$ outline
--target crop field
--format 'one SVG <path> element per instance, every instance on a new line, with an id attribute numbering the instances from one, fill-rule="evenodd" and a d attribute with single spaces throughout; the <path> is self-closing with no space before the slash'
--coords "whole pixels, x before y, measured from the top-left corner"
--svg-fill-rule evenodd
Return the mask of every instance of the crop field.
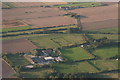
<path id="1" fill-rule="evenodd" d="M 93 52 L 93 53 L 101 58 L 106 59 L 113 57 L 117 55 L 118 55 L 118 46 L 108 46 L 110 47 L 105 47 L 97 49 Z"/>
<path id="2" fill-rule="evenodd" d="M 34 42 L 32 43 L 41 48 L 51 48 L 62 47 L 60 45 L 52 40 L 50 39 L 58 38 L 59 35 L 59 38 L 63 39 L 58 41 L 61 43 L 62 41 L 62 43 L 66 43 L 67 42 L 71 44 L 76 44 L 77 42 L 77 44 L 86 42 L 82 39 L 82 38 L 81 34 L 52 34 L 50 35 L 42 36 L 38 37 L 34 37 L 28 38 L 32 41 L 30 42 Z M 66 44 L 66 46 L 67 46 L 67 45 Z"/>
<path id="3" fill-rule="evenodd" d="M 62 48 L 61 52 L 64 57 L 68 59 L 68 61 L 76 61 L 89 59 L 94 58 L 94 57 L 82 48 L 78 47 L 73 48 L 63 49 Z"/>
<path id="4" fill-rule="evenodd" d="M 99 68 L 102 70 L 100 71 L 109 70 L 107 71 L 116 70 L 118 69 L 118 61 L 114 60 L 97 60 L 93 61 L 90 61 Z"/>
<path id="5" fill-rule="evenodd" d="M 2 44 L 3 48 L 2 46 L 2 52 L 5 53 L 21 53 L 28 52 L 33 51 L 31 50 L 38 48 L 29 41 L 25 39 L 19 39 L 17 40 L 13 40 L 3 41 Z"/>
<path id="6" fill-rule="evenodd" d="M 81 63 L 69 64 L 61 64 L 63 63 L 59 64 L 55 64 L 53 65 L 55 69 L 56 70 L 61 73 L 93 73 L 98 72 L 98 70 L 92 66 L 87 62 L 79 62 Z"/>

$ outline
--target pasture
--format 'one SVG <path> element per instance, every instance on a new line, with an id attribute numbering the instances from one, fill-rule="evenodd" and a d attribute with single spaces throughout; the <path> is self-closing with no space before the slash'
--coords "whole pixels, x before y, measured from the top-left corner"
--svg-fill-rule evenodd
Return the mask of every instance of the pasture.
<path id="1" fill-rule="evenodd" d="M 41 48 L 56 48 L 60 47 L 64 45 L 65 46 L 72 44 L 77 44 L 84 43 L 85 42 L 82 37 L 81 34 L 50 34 L 50 35 L 35 37 L 33 37 L 29 38 L 30 41 L 37 46 Z M 53 40 L 53 39 L 57 41 L 57 43 L 54 41 Z M 60 42 L 62 45 L 59 45 Z"/>
<path id="2" fill-rule="evenodd" d="M 93 53 L 101 58 L 106 59 L 113 57 L 117 55 L 118 55 L 118 48 L 119 50 L 118 46 L 113 46 L 115 45 L 112 46 L 111 44 L 111 46 L 99 48 L 94 51 Z"/>
<path id="3" fill-rule="evenodd" d="M 105 37 L 106 37 L 111 40 L 114 41 L 118 42 L 119 40 L 118 39 L 119 35 L 115 34 L 111 35 L 112 34 L 89 34 L 90 39 L 91 38 L 98 39 Z"/>
<path id="4" fill-rule="evenodd" d="M 82 48 L 78 47 L 74 47 L 76 48 L 72 48 L 64 49 L 60 50 L 63 56 L 67 59 L 69 60 L 67 61 L 77 61 L 89 59 L 95 58 L 94 57 Z"/>
<path id="5" fill-rule="evenodd" d="M 30 26 L 24 26 L 20 27 L 19 28 L 17 27 L 5 28 L 2 29 L 2 32 L 14 31 L 21 30 L 32 29 L 32 27 Z"/>
<path id="6" fill-rule="evenodd" d="M 102 29 L 90 30 L 90 32 L 97 32 L 100 33 L 98 32 L 103 33 L 119 33 L 119 28 L 117 27 L 113 28 L 110 28 Z"/>
<path id="7" fill-rule="evenodd" d="M 118 61 L 114 60 L 93 60 L 95 61 L 90 61 L 99 68 L 102 70 L 100 71 L 108 71 L 117 70 L 118 68 Z"/>
<path id="8" fill-rule="evenodd" d="M 78 6 L 83 7 L 93 7 L 94 5 L 94 7 L 103 5 L 101 3 L 89 2 L 79 3 L 81 2 L 72 3 L 71 1 L 71 3 L 60 5 L 53 5 L 56 7 L 74 7 Z"/>
<path id="9" fill-rule="evenodd" d="M 117 42 L 119 42 L 119 39 L 118 38 L 120 35 L 114 34 L 113 35 L 109 34 L 89 34 L 89 36 L 95 39 L 99 39 L 105 37 L 106 37 L 111 40 Z"/>
<path id="10" fill-rule="evenodd" d="M 66 64 L 63 63 L 53 64 L 53 66 L 55 69 L 56 70 L 61 73 L 94 73 L 99 71 L 87 62 L 79 62 L 81 63 L 69 64 L 66 63 Z"/>
<path id="11" fill-rule="evenodd" d="M 30 72 L 32 71 L 22 72 L 21 71 L 21 76 L 27 78 L 46 78 L 46 74 L 47 75 L 55 71 L 52 69 L 42 69 L 44 70 L 40 70 L 36 72 L 37 71 L 33 72 L 35 71 Z"/>
<path id="12" fill-rule="evenodd" d="M 19 54 L 8 54 L 6 55 L 9 62 L 11 66 L 17 67 L 20 66 L 24 66 L 30 64 L 30 62 L 25 59 L 23 55 L 20 56 Z"/>

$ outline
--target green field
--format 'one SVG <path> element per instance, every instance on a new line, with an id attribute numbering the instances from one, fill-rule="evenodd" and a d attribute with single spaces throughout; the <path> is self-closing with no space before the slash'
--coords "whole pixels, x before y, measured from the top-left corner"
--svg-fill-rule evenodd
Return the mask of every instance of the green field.
<path id="1" fill-rule="evenodd" d="M 92 63 L 101 69 L 101 71 L 107 70 L 105 71 L 109 70 L 107 71 L 113 70 L 117 70 L 118 68 L 118 61 L 114 60 L 95 60 L 90 62 L 92 62 Z"/>
<path id="2" fill-rule="evenodd" d="M 44 77 L 55 70 L 49 69 L 44 69 L 46 70 L 42 70 L 34 72 L 21 72 L 21 76 L 27 78 L 46 78 Z"/>
<path id="3" fill-rule="evenodd" d="M 83 49 L 84 48 L 77 47 L 74 48 L 62 49 L 61 52 L 63 56 L 67 59 L 69 60 L 67 61 L 72 61 L 81 60 L 94 58 L 91 54 L 87 53 L 88 52 Z"/>
<path id="4" fill-rule="evenodd" d="M 95 39 L 99 39 L 105 37 L 106 37 L 111 40 L 114 41 L 118 42 L 118 39 L 119 35 L 115 35 L 114 33 L 114 35 L 108 34 L 89 34 L 88 36 Z"/>
<path id="5" fill-rule="evenodd" d="M 3 27 L 2 32 L 14 31 L 21 30 L 32 29 L 32 27 L 30 26 L 23 26 L 21 27 L 16 27 L 8 28 L 4 28 Z"/>
<path id="6" fill-rule="evenodd" d="M 89 31 L 91 32 L 95 32 L 108 33 L 119 33 L 119 28 L 118 27 L 116 28 L 110 28 L 104 29 L 94 30 Z"/>
<path id="7" fill-rule="evenodd" d="M 27 61 L 24 57 L 19 55 L 20 54 L 7 54 L 7 57 L 10 62 L 11 65 L 14 66 L 23 66 L 31 63 L 28 62 L 30 61 Z"/>
<path id="8" fill-rule="evenodd" d="M 114 56 L 118 55 L 118 46 L 108 46 L 110 47 L 105 47 L 97 49 L 93 52 L 93 53 L 101 58 L 105 59 L 110 58 Z"/>
<path id="9" fill-rule="evenodd" d="M 91 7 L 95 6 L 94 7 L 103 5 L 101 3 L 89 2 L 79 3 L 75 2 L 77 3 L 72 3 L 61 5 L 55 5 L 55 7 L 70 7 L 68 6 L 72 7 L 74 6 L 77 7 L 75 6 L 87 7 Z"/>
<path id="10" fill-rule="evenodd" d="M 77 27 L 73 25 L 70 25 L 66 26 L 55 27 L 54 29 L 54 27 L 43 29 L 37 29 L 33 28 L 30 26 L 25 26 L 21 27 L 17 28 L 19 27 L 7 28 L 3 28 L 1 32 L 6 32 L 1 35 L 4 36 L 8 35 L 6 36 L 10 35 L 8 36 L 12 35 L 10 36 L 14 35 L 18 35 L 22 34 L 26 35 L 25 33 L 27 33 L 27 35 L 31 35 L 33 35 L 30 33 L 40 32 L 44 32 L 46 30 L 51 30 L 49 31 L 53 30 L 57 30 L 55 31 L 58 32 L 66 33 L 69 26 L 71 28 L 75 28 Z M 32 30 L 27 30 L 29 29 L 34 29 Z M 9 31 L 14 31 L 12 32 L 7 32 Z M 59 29 L 60 29 L 60 30 L 59 31 Z M 62 29 L 64 30 L 61 30 Z M 19 31 L 20 30 L 22 31 Z"/>
<path id="11" fill-rule="evenodd" d="M 32 35 L 28 35 L 16 36 L 10 37 L 12 36 L 8 37 L 4 37 L 0 38 L 0 40 L 11 40 L 24 38 L 27 39 L 25 38 L 37 37 L 48 35 L 50 34 L 30 34 Z"/>
<path id="12" fill-rule="evenodd" d="M 15 8 L 15 5 L 11 4 L 13 3 L 7 2 L 2 2 L 2 8 L 4 9 L 8 9 Z"/>
<path id="13" fill-rule="evenodd" d="M 53 65 L 55 69 L 56 70 L 61 73 L 92 73 L 97 72 L 99 71 L 87 62 L 79 62 L 81 63 L 69 64 L 61 64 L 63 63 L 53 64 Z"/>
<path id="14" fill-rule="evenodd" d="M 67 42 L 68 43 L 69 43 L 69 45 L 72 44 L 76 44 L 77 43 L 78 44 L 86 42 L 82 39 L 82 38 L 81 34 L 50 34 L 50 35 L 35 37 L 28 38 L 34 43 L 34 44 L 41 48 L 57 48 L 62 46 L 64 45 L 59 45 L 60 42 L 62 44 Z M 68 44 L 67 44 L 63 44 L 67 46 Z M 53 40 L 54 38 L 54 42 Z M 58 38 L 60 39 L 57 39 Z"/>

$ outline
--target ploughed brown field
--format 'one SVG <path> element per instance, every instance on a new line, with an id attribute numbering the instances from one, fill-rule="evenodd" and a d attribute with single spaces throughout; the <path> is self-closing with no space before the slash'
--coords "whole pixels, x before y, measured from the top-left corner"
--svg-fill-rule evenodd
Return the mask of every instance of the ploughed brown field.
<path id="1" fill-rule="evenodd" d="M 118 20 L 116 19 L 110 19 L 108 20 L 101 21 L 91 22 L 86 22 L 82 23 L 83 27 L 83 30 L 95 30 L 100 29 L 111 28 L 116 27 L 117 29 L 118 25 Z"/>
<path id="2" fill-rule="evenodd" d="M 32 44 L 29 40 L 25 39 L 18 39 L 16 40 L 3 41 L 2 44 L 2 52 L 5 53 L 23 53 L 33 51 L 31 50 L 38 48 L 36 46 Z"/>
<path id="3" fill-rule="evenodd" d="M 59 8 L 52 8 L 38 7 L 26 7 L 28 8 L 23 8 L 7 9 L 3 9 L 3 28 L 14 27 L 19 27 L 23 25 L 14 26 L 20 22 L 26 26 L 27 25 L 31 25 L 36 28 L 43 27 L 47 27 L 58 26 L 65 25 L 76 24 L 76 22 L 74 18 L 66 17 L 61 16 L 66 13 L 67 13 L 66 11 L 58 9 Z M 118 16 L 118 4 L 115 4 L 107 6 L 93 7 L 87 8 L 83 8 L 72 10 L 69 11 L 74 12 L 80 15 L 85 16 L 86 16 L 86 18 L 82 18 L 81 20 L 83 27 L 84 30 L 91 30 L 107 28 L 118 27 L 118 20 L 117 22 Z M 36 3 L 31 2 L 31 3 L 15 3 L 13 4 L 18 4 L 23 5 L 27 4 L 32 6 L 32 3 L 35 4 L 37 6 L 37 5 L 46 4 L 53 4 L 51 3 Z M 12 22 L 15 22 L 15 25 L 14 23 Z"/>
<path id="4" fill-rule="evenodd" d="M 16 73 L 15 72 L 12 68 L 12 67 L 7 64 L 3 59 L 2 62 L 2 77 L 5 78 L 16 78 L 16 77 L 12 75 Z"/>
<path id="5" fill-rule="evenodd" d="M 62 23 L 62 21 L 59 20 L 63 17 L 62 15 L 66 13 L 65 11 L 62 10 L 59 10 L 58 8 L 43 8 L 43 7 L 34 7 L 34 8 L 15 8 L 15 9 L 3 9 L 3 12 L 2 13 L 3 13 L 3 28 L 8 28 L 8 25 L 9 27 L 21 27 L 18 25 L 18 26 L 14 26 L 13 22 L 16 22 L 19 23 L 21 20 L 22 24 L 24 24 L 27 25 L 27 24 L 24 23 L 24 22 L 22 22 L 22 21 L 25 21 L 25 22 L 30 21 L 29 23 L 34 19 L 35 20 L 34 22 L 35 22 L 35 23 L 32 24 L 35 25 L 35 26 L 44 27 L 42 24 L 41 25 L 36 25 L 36 24 L 39 24 L 40 21 L 37 21 L 37 23 L 36 23 L 36 20 L 42 20 L 43 19 L 43 21 L 48 21 L 47 19 L 49 19 L 49 21 L 53 21 L 56 20 L 57 17 L 57 21 L 61 22 L 61 24 L 60 25 L 64 24 L 64 23 Z M 69 22 L 68 18 L 64 18 L 64 19 L 67 19 L 65 21 L 68 20 L 68 22 Z M 49 25 L 49 23 L 44 23 L 46 24 Z M 62 17 L 58 17 L 58 16 L 62 16 Z M 54 18 L 52 18 L 53 16 Z M 50 20 L 49 18 L 51 18 Z M 71 24 L 70 22 L 69 24 Z M 58 23 L 57 25 L 59 25 Z M 71 20 L 70 18 L 69 18 Z M 10 23 L 8 24 L 8 23 Z M 28 24 L 28 25 L 30 25 Z M 55 18 L 56 17 L 56 18 Z M 63 19 L 62 20 L 63 20 Z M 18 21 L 19 21 L 19 22 Z M 15 23 L 16 24 L 16 23 Z M 51 23 L 52 24 L 52 23 Z M 68 23 L 67 23 L 68 24 Z"/>
<path id="6" fill-rule="evenodd" d="M 11 2 L 10 4 L 16 7 L 33 7 L 45 5 L 43 2 Z"/>
<path id="7" fill-rule="evenodd" d="M 87 8 L 83 8 L 79 9 L 71 10 L 71 12 L 74 12 L 80 15 L 88 17 L 81 20 L 84 22 L 89 22 L 102 21 L 110 19 L 118 19 L 118 4 L 114 4 L 116 5 L 104 6 L 97 7 Z"/>
<path id="8" fill-rule="evenodd" d="M 30 25 L 31 25 L 36 28 L 45 27 L 59 26 L 65 25 L 76 24 L 76 20 L 72 18 L 63 16 L 58 16 L 56 17 L 52 17 L 44 18 L 30 19 L 24 20 L 22 21 Z"/>
<path id="9" fill-rule="evenodd" d="M 118 27 L 118 22 L 117 24 L 118 20 L 117 22 L 118 16 L 118 4 L 113 4 L 115 5 L 104 6 L 96 7 L 88 8 L 84 8 L 72 10 L 70 11 L 73 12 L 86 17 L 87 18 L 82 18 L 81 21 L 83 24 L 83 28 L 87 30 L 88 28 L 88 30 L 91 29 L 98 29 L 105 28 Z"/>
<path id="10" fill-rule="evenodd" d="M 56 5 L 67 4 L 69 2 L 56 2 L 56 0 L 53 1 L 53 0 L 52 1 L 54 2 L 43 2 L 44 4 L 49 5 Z M 63 1 L 64 0 L 62 0 L 62 1 Z M 51 0 L 50 0 L 50 1 L 51 1 Z"/>
<path id="11" fill-rule="evenodd" d="M 24 7 L 37 7 L 41 6 L 54 5 L 67 4 L 67 2 L 12 2 L 8 4 L 11 5 L 14 7 L 19 7 L 17 8 Z M 3 8 L 7 8 L 7 5 L 8 3 L 3 2 L 2 5 Z"/>
<path id="12" fill-rule="evenodd" d="M 0 27 L 6 28 L 15 27 L 28 26 L 28 25 L 20 20 L 8 20 L 10 21 L 5 20 L 5 22 L 4 20 L 2 24 L 4 24 Z"/>
<path id="13" fill-rule="evenodd" d="M 47 8 L 39 7 L 36 7 L 32 8 L 22 8 L 8 9 L 3 9 L 3 13 L 2 11 L 3 15 L 3 20 L 19 20 L 34 19 L 39 18 L 52 17 L 59 16 L 65 14 L 66 12 L 62 10 L 60 10 L 57 8 Z"/>

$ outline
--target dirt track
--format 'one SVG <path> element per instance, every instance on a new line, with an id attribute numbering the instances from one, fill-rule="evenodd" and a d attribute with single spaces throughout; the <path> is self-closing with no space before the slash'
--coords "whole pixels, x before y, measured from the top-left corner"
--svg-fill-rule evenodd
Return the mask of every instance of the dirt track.
<path id="1" fill-rule="evenodd" d="M 3 41 L 2 44 L 2 52 L 5 53 L 21 53 L 24 52 L 22 53 L 27 52 L 33 51 L 31 50 L 38 48 L 29 41 L 25 39 L 17 39 L 19 40 L 15 40 Z"/>

